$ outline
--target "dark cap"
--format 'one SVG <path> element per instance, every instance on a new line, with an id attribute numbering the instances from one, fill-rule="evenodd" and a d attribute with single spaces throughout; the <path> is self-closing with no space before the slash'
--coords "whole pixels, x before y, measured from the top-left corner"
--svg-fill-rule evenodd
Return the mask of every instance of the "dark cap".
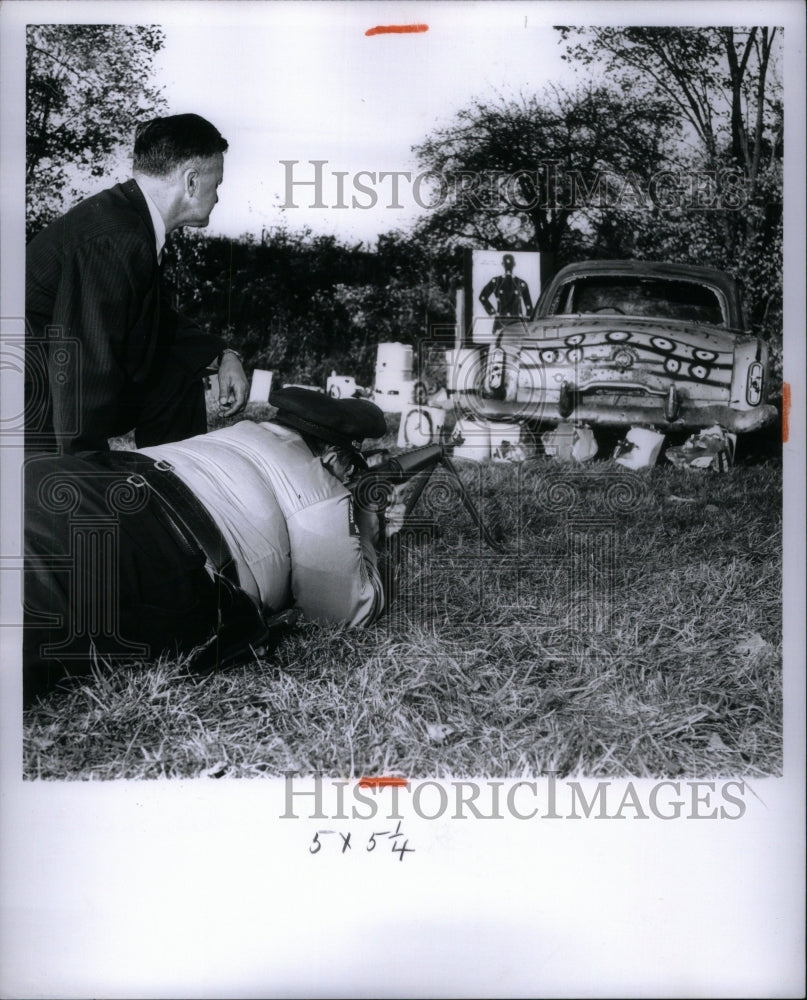
<path id="1" fill-rule="evenodd" d="M 512 254 L 504 254 L 502 261 L 502 265 L 507 268 L 508 264 L 512 267 L 516 264 Z"/>
<path id="2" fill-rule="evenodd" d="M 363 439 L 381 437 L 388 431 L 383 412 L 379 407 L 367 400 L 354 398 L 338 399 L 313 390 L 294 386 L 290 386 L 270 392 L 269 401 L 278 411 L 274 421 L 325 441 L 358 452 Z"/>

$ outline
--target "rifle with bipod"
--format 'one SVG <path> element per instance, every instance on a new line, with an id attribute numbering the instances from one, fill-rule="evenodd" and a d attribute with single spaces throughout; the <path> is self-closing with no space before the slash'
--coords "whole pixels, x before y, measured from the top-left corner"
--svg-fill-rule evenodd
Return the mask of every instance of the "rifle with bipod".
<path id="1" fill-rule="evenodd" d="M 412 484 L 404 493 L 405 523 L 437 468 L 441 467 L 458 491 L 461 502 L 479 530 L 483 539 L 494 551 L 501 552 L 503 548 L 487 528 L 468 491 L 451 459 L 452 446 L 443 444 L 434 444 L 414 449 L 394 456 L 386 449 L 377 449 L 363 454 L 367 467 L 348 484 L 357 504 L 382 515 L 384 509 L 390 505 L 394 489 L 404 484 Z"/>

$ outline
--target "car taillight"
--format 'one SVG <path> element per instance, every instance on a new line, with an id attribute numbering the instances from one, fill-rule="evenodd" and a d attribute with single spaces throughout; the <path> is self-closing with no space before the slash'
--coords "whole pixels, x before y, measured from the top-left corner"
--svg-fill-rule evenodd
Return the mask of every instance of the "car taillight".
<path id="1" fill-rule="evenodd" d="M 749 406 L 753 406 L 758 405 L 762 399 L 764 375 L 764 369 L 761 363 L 755 361 L 749 365 L 747 374 L 746 385 L 746 400 Z"/>
<path id="2" fill-rule="evenodd" d="M 494 348 L 490 354 L 488 373 L 488 385 L 490 390 L 497 390 L 501 388 L 504 376 L 504 368 L 505 358 L 504 351 L 499 348 Z"/>

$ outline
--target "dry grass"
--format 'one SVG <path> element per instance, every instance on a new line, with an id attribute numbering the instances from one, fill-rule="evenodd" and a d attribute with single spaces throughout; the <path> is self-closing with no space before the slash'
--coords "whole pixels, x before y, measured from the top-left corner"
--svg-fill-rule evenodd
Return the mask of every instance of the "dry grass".
<path id="1" fill-rule="evenodd" d="M 470 519 L 436 499 L 442 537 L 427 545 L 410 539 L 392 564 L 398 593 L 390 615 L 364 632 L 307 625 L 278 636 L 275 648 L 234 669 L 202 678 L 191 676 L 180 661 L 109 670 L 98 664 L 94 677 L 67 692 L 55 692 L 32 708 L 25 718 L 25 772 L 32 778 L 253 777 L 292 771 L 346 777 L 395 773 L 413 777 L 523 776 L 552 768 L 564 775 L 683 777 L 779 774 L 782 766 L 781 645 L 781 470 L 774 462 L 715 476 L 660 467 L 629 480 L 640 496 L 633 510 L 612 511 L 614 476 L 625 477 L 610 461 L 567 469 L 542 458 L 530 467 L 463 465 L 463 478 L 479 495 L 486 522 L 497 525 L 506 545 L 503 559 L 481 547 Z M 571 512 L 559 509 L 546 484 L 573 482 L 579 503 Z"/>

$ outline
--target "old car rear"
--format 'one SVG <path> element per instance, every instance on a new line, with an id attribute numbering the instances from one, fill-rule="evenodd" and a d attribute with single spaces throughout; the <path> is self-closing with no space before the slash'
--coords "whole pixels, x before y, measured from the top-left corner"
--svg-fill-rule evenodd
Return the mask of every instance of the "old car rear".
<path id="1" fill-rule="evenodd" d="M 593 261 L 567 266 L 547 286 L 531 319 L 506 322 L 494 342 L 464 356 L 465 365 L 477 374 L 458 380 L 457 389 L 476 413 L 494 419 L 527 419 L 549 424 L 571 419 L 606 426 L 650 425 L 665 431 L 694 430 L 718 424 L 735 433 L 753 431 L 775 420 L 777 410 L 764 402 L 768 345 L 747 331 L 737 282 L 722 271 L 694 266 L 630 261 Z"/>

